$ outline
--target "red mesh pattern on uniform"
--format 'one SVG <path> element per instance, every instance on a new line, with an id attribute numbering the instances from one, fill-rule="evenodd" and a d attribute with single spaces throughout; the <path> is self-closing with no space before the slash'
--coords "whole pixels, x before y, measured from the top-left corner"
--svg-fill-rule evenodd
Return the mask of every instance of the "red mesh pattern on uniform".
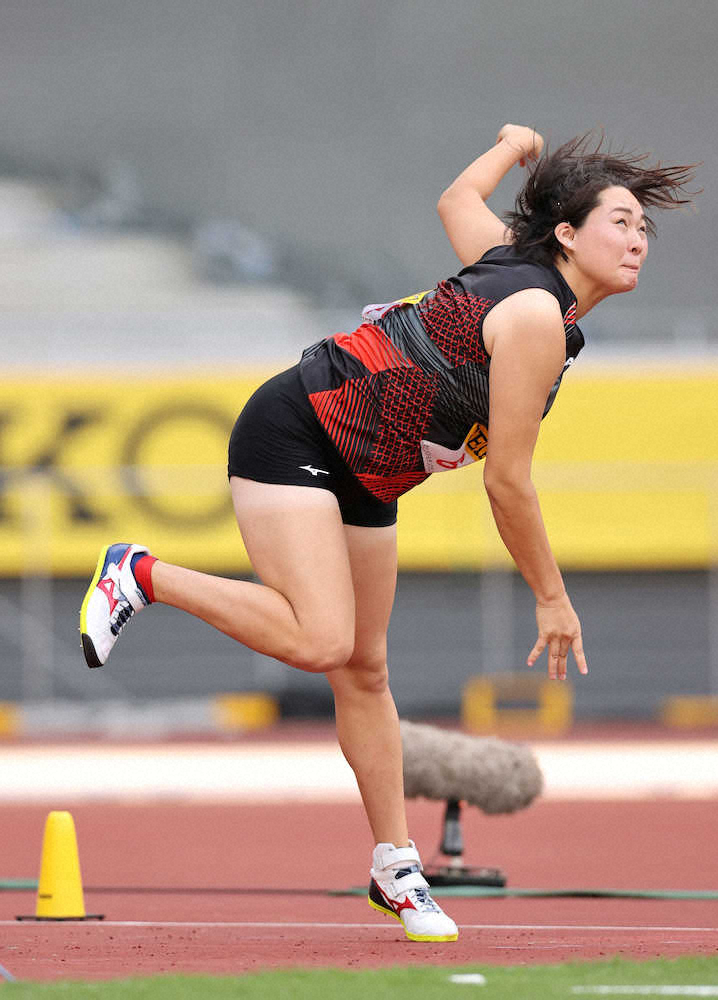
<path id="1" fill-rule="evenodd" d="M 439 389 L 438 375 L 425 373 L 417 369 L 395 369 L 385 375 L 382 395 L 378 434 L 371 455 L 371 465 L 380 475 L 391 476 L 412 469 L 417 472 L 417 461 L 420 455 L 419 444 L 425 433 Z"/>
<path id="2" fill-rule="evenodd" d="M 428 335 L 452 364 L 461 364 L 472 361 L 484 364 L 488 362 L 488 356 L 483 347 L 480 333 L 482 320 L 491 307 L 495 304 L 495 300 L 471 295 L 457 290 L 450 282 L 442 281 L 437 287 L 435 294 L 418 305 L 422 321 Z"/>
<path id="3" fill-rule="evenodd" d="M 399 368 L 366 378 L 347 382 L 337 389 L 311 394 L 309 398 L 320 421 L 349 467 L 371 494 L 388 503 L 427 478 L 427 473 L 420 464 L 420 442 L 429 423 L 438 388 L 438 377 L 410 368 Z M 376 399 L 377 390 L 381 390 L 381 406 L 378 418 L 373 417 L 369 401 Z M 367 465 L 377 472 L 363 472 Z M 376 435 L 372 447 L 370 443 L 374 431 Z"/>
<path id="4" fill-rule="evenodd" d="M 429 474 L 425 472 L 411 472 L 388 477 L 365 473 L 358 473 L 356 477 L 371 494 L 386 503 L 391 502 L 412 488 L 425 480 Z"/>

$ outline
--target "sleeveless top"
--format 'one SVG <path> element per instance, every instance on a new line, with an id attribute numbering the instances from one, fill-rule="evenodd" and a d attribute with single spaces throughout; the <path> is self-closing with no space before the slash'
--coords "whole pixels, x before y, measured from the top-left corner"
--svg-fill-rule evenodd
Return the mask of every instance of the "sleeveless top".
<path id="1" fill-rule="evenodd" d="M 510 245 L 491 248 L 479 261 L 431 289 L 388 304 L 367 306 L 363 312 L 364 322 L 352 333 L 337 333 L 304 350 L 300 363 L 300 374 L 305 391 L 321 425 L 354 475 L 372 495 L 388 503 L 424 480 L 430 473 L 463 467 L 485 456 L 489 430 L 489 357 L 483 341 L 483 322 L 493 306 L 521 289 L 542 288 L 554 295 L 560 304 L 566 336 L 566 364 L 549 395 L 543 416 L 550 410 L 563 375 L 585 343 L 576 322 L 576 297 L 557 268 L 525 260 Z"/>

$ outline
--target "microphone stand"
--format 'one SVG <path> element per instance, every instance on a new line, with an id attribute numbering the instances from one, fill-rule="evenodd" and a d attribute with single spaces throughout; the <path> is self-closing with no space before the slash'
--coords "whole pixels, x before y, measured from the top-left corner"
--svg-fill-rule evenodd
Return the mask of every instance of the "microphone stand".
<path id="1" fill-rule="evenodd" d="M 464 846 L 460 820 L 461 816 L 461 801 L 450 798 L 446 804 L 443 821 L 442 838 L 438 852 L 443 856 L 442 863 L 425 871 L 426 877 L 432 887 L 474 886 L 495 887 L 503 888 L 507 883 L 506 875 L 498 868 L 471 867 L 464 864 Z"/>

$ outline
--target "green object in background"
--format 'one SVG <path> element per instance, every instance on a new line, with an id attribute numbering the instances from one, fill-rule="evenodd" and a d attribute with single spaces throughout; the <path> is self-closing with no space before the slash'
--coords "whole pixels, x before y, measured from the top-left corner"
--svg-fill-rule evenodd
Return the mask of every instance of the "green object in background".
<path id="1" fill-rule="evenodd" d="M 38 880 L 16 879 L 0 879 L 0 891 L 37 891 L 38 887 Z"/>
<path id="2" fill-rule="evenodd" d="M 540 889 L 474 886 L 433 887 L 432 894 L 438 897 L 493 898 L 608 898 L 718 901 L 718 890 L 683 890 L 587 888 Z M 119 894 L 174 894 L 189 893 L 202 895 L 223 894 L 251 895 L 256 894 L 328 895 L 334 897 L 367 895 L 367 887 L 355 887 L 347 889 L 298 888 L 198 887 L 127 887 L 119 886 L 97 887 L 85 886 L 85 893 L 100 892 Z M 37 880 L 0 879 L 0 891 L 38 891 Z"/>
<path id="3" fill-rule="evenodd" d="M 432 895 L 439 897 L 487 898 L 609 898 L 646 899 L 718 900 L 718 890 L 659 890 L 594 888 L 536 889 L 476 886 L 448 886 L 446 887 L 432 887 Z M 366 894 L 366 888 L 357 887 L 346 890 L 329 890 L 329 896 L 362 896 Z"/>

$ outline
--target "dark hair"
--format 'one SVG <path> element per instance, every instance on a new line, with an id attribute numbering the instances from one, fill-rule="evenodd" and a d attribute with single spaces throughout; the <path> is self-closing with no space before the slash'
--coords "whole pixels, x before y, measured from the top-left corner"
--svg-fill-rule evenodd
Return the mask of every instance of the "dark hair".
<path id="1" fill-rule="evenodd" d="M 693 179 L 696 164 L 664 167 L 660 162 L 650 166 L 643 166 L 649 154 L 601 151 L 605 136 L 601 134 L 596 142 L 594 131 L 566 142 L 553 153 L 544 152 L 516 198 L 514 210 L 503 217 L 513 235 L 515 247 L 527 258 L 545 264 L 553 264 L 558 254 L 567 259 L 554 233 L 555 226 L 564 220 L 578 229 L 599 201 L 599 194 L 608 187 L 621 186 L 632 192 L 643 208 L 673 208 L 689 203 L 697 192 L 688 192 L 684 186 Z M 656 229 L 652 220 L 647 217 L 646 224 L 649 235 L 655 235 Z"/>

